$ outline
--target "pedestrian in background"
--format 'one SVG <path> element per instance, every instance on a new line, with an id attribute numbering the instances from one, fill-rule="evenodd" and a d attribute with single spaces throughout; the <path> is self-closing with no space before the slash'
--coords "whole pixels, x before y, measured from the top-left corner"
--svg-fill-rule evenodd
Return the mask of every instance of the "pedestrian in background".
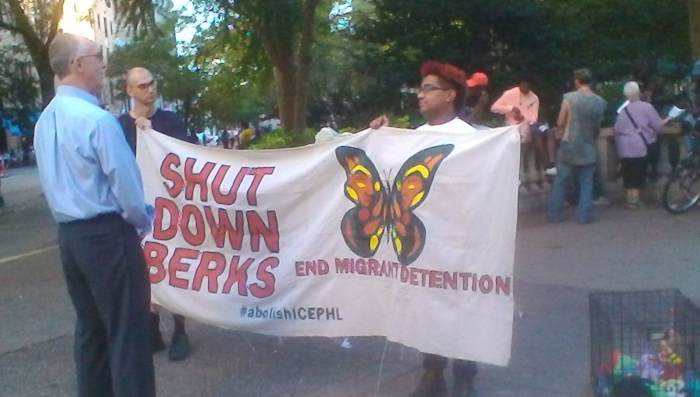
<path id="1" fill-rule="evenodd" d="M 588 69 L 581 69 L 574 72 L 574 81 L 575 91 L 565 94 L 562 102 L 557 124 L 558 129 L 562 135 L 557 157 L 556 175 L 548 209 L 548 220 L 553 223 L 561 221 L 561 214 L 567 182 L 572 175 L 578 179 L 579 185 L 579 195 L 576 219 L 581 223 L 588 223 L 593 221 L 592 211 L 593 201 L 593 180 L 596 169 L 597 151 L 595 140 L 600 131 L 601 124 L 603 119 L 606 102 L 603 98 L 595 94 L 590 87 L 592 76 Z"/>
<path id="2" fill-rule="evenodd" d="M 466 104 L 463 114 L 461 118 L 465 121 L 473 125 L 483 125 L 484 121 L 489 109 L 490 98 L 487 90 L 488 86 L 488 79 L 487 75 L 481 72 L 476 72 L 466 81 L 467 89 L 465 102 Z"/>
<path id="3" fill-rule="evenodd" d="M 153 209 L 145 204 L 141 177 L 120 125 L 110 113 L 100 108 L 97 97 L 101 91 L 106 67 L 101 47 L 93 41 L 70 34 L 59 34 L 49 46 L 49 58 L 52 69 L 61 80 L 55 96 L 37 120 L 34 142 L 42 188 L 54 218 L 58 223 L 58 241 L 67 288 L 77 314 L 74 350 L 79 397 L 155 397 L 154 369 L 151 352 L 149 312 L 150 296 L 150 282 L 140 240 L 151 231 Z"/>
<path id="4" fill-rule="evenodd" d="M 519 80 L 518 85 L 504 92 L 502 96 L 491 106 L 491 112 L 505 115 L 505 125 L 517 125 L 524 121 L 533 126 L 538 121 L 539 103 L 539 98 L 532 90 L 532 78 L 524 74 Z"/>
<path id="5" fill-rule="evenodd" d="M 624 188 L 627 193 L 627 206 L 632 209 L 637 209 L 642 205 L 640 199 L 640 192 L 644 187 L 646 176 L 646 170 L 652 150 L 652 145 L 657 142 L 658 136 L 664 125 L 673 119 L 672 116 L 662 120 L 653 106 L 649 103 L 641 100 L 641 90 L 637 82 L 632 81 L 625 84 L 623 92 L 629 103 L 618 115 L 614 128 L 617 151 L 621 161 Z"/>

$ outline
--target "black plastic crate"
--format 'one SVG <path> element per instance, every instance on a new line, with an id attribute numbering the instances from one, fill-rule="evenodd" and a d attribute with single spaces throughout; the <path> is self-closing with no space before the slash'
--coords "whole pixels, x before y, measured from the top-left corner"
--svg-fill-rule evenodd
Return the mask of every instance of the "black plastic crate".
<path id="1" fill-rule="evenodd" d="M 700 382 L 698 361 L 700 357 L 700 309 L 677 290 L 657 290 L 652 291 L 618 292 L 599 292 L 590 294 L 591 352 L 591 371 L 593 387 L 597 396 L 610 397 L 613 386 L 627 378 L 638 377 L 643 379 L 652 396 L 657 397 L 700 397 Z"/>

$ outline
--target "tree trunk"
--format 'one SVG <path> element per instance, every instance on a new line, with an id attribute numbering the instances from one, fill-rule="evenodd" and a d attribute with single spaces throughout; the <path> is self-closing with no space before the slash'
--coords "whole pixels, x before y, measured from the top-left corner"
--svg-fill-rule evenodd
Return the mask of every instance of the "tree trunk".
<path id="1" fill-rule="evenodd" d="M 700 59 L 700 0 L 688 0 L 689 25 L 690 27 L 690 39 L 692 54 L 693 59 L 696 60 Z"/>
<path id="2" fill-rule="evenodd" d="M 299 46 L 296 63 L 297 67 L 295 78 L 294 114 L 294 124 L 293 131 L 298 132 L 303 131 L 306 126 L 306 110 L 308 99 L 308 89 L 309 77 L 312 60 L 311 48 L 313 41 L 316 26 L 315 19 L 316 9 L 321 0 L 306 0 L 303 5 L 302 16 L 303 23 L 299 40 Z"/>
<path id="3" fill-rule="evenodd" d="M 48 61 L 48 52 L 45 60 L 35 60 L 34 63 L 36 69 L 39 76 L 39 81 L 41 93 L 42 105 L 42 109 L 46 107 L 55 95 L 54 79 L 55 75 L 52 70 Z"/>
<path id="4" fill-rule="evenodd" d="M 295 85 L 296 69 L 292 61 L 288 60 L 285 66 L 279 65 L 275 65 L 274 70 L 278 106 L 281 126 L 288 131 L 296 131 L 295 118 L 295 93 L 296 89 Z"/>

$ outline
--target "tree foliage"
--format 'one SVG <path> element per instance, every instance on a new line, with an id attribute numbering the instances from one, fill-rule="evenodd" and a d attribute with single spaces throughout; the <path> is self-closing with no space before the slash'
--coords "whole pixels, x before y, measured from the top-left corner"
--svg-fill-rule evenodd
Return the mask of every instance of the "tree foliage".
<path id="1" fill-rule="evenodd" d="M 33 129 L 33 124 L 39 109 L 38 96 L 38 85 L 31 73 L 31 62 L 23 57 L 22 53 L 26 51 L 20 44 L 13 46 L 7 46 L 0 49 L 0 137 L 0 152 L 5 150 L 5 136 L 10 127 L 17 128 L 20 134 L 29 134 Z"/>
<path id="2" fill-rule="evenodd" d="M 50 44 L 59 31 L 59 23 L 63 15 L 65 0 L 0 0 L 0 29 L 21 37 L 38 75 L 43 106 L 47 105 L 54 95 L 54 74 L 50 66 L 48 50 Z M 149 0 L 115 0 L 115 12 L 119 19 L 135 29 L 140 26 L 144 31 L 154 22 L 154 3 Z"/>
<path id="3" fill-rule="evenodd" d="M 364 44 L 372 44 L 359 61 L 358 71 L 378 78 L 373 90 L 365 93 L 363 101 L 384 110 L 400 110 L 406 97 L 401 95 L 401 89 L 418 82 L 419 64 L 428 58 L 451 62 L 470 72 L 481 70 L 490 74 L 492 91 L 498 92 L 515 83 L 519 74 L 526 72 L 535 77 L 537 90 L 546 106 L 558 106 L 561 93 L 567 89 L 572 69 L 590 67 L 600 79 L 618 79 L 631 74 L 635 61 L 642 59 L 672 75 L 682 74 L 689 58 L 687 13 L 684 0 L 623 0 L 612 2 L 601 0 L 549 0 L 526 2 L 510 0 L 492 0 L 487 2 L 439 0 L 430 1 L 408 0 L 397 2 L 390 0 L 373 0 L 374 14 L 358 25 L 355 39 Z"/>

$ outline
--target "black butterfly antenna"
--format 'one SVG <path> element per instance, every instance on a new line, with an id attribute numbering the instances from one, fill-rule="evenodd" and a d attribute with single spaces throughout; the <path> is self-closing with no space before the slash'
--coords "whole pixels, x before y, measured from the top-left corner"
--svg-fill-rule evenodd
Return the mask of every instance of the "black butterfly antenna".
<path id="1" fill-rule="evenodd" d="M 391 179 L 390 179 L 392 171 L 392 169 L 388 169 L 387 171 L 385 168 L 384 172 L 385 171 L 384 179 L 386 182 L 384 185 L 386 191 L 387 189 L 387 194 L 391 193 L 392 185 Z"/>

